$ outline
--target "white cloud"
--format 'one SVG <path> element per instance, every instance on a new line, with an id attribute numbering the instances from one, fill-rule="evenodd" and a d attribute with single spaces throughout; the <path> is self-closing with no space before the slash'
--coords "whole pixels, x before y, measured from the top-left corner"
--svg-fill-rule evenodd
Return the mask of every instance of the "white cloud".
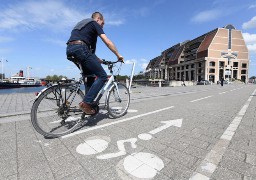
<path id="1" fill-rule="evenodd" d="M 79 11 L 79 9 L 70 7 L 62 1 L 53 1 L 49 0 L 43 1 L 22 1 L 7 8 L 1 10 L 0 19 L 0 29 L 4 30 L 14 30 L 19 31 L 17 30 L 39 29 L 46 28 L 50 29 L 54 31 L 66 30 L 66 28 L 71 28 L 79 21 L 83 19 L 91 16 L 91 12 L 90 9 L 86 9 L 83 11 Z M 115 16 L 110 13 L 107 13 L 105 19 L 109 25 L 119 25 L 125 22 L 119 16 Z M 87 7 L 93 8 L 91 5 Z"/>
<path id="2" fill-rule="evenodd" d="M 251 44 L 256 43 L 256 34 L 244 33 L 243 34 L 244 39 L 246 43 L 247 44 Z"/>
<path id="3" fill-rule="evenodd" d="M 32 29 L 36 28 L 40 29 L 46 27 L 51 28 L 55 28 L 59 29 L 68 27 L 74 25 L 74 23 L 86 15 L 78 12 L 67 7 L 59 1 L 60 2 L 52 1 L 35 1 L 37 2 L 27 1 L 29 2 L 20 3 L 13 6 L 2 11 L 0 18 L 0 28 L 5 29 L 13 29 L 17 28 L 26 29 Z"/>
<path id="4" fill-rule="evenodd" d="M 245 29 L 249 29 L 256 28 L 256 16 L 254 16 L 250 21 L 243 23 L 242 28 Z"/>
<path id="5" fill-rule="evenodd" d="M 125 64 L 133 64 L 134 62 L 137 63 L 137 60 L 135 59 L 130 59 L 132 60 L 127 60 L 126 59 Z"/>
<path id="6" fill-rule="evenodd" d="M 55 39 L 43 39 L 42 41 L 48 42 L 59 45 L 59 46 L 66 47 L 66 41 Z"/>
<path id="7" fill-rule="evenodd" d="M 214 20 L 221 16 L 221 11 L 216 9 L 212 9 L 214 10 L 209 10 L 200 12 L 193 17 L 192 17 L 191 21 L 194 22 L 206 22 Z"/>
<path id="8" fill-rule="evenodd" d="M 111 25 L 118 26 L 124 24 L 124 21 L 122 20 L 113 20 L 107 21 L 106 19 L 107 22 L 106 23 L 107 25 Z"/>
<path id="9" fill-rule="evenodd" d="M 146 68 L 148 65 L 148 63 L 142 63 L 141 66 L 143 70 L 146 70 Z"/>
<path id="10" fill-rule="evenodd" d="M 245 41 L 247 45 L 247 47 L 250 53 L 256 53 L 256 34 L 244 33 L 243 32 L 243 36 Z"/>
<path id="11" fill-rule="evenodd" d="M 250 44 L 246 46 L 249 48 L 247 49 L 251 52 L 249 53 L 256 53 L 256 44 Z"/>
<path id="12" fill-rule="evenodd" d="M 127 60 L 126 59 L 125 64 L 131 64 L 135 63 L 135 69 L 137 70 L 134 70 L 140 72 L 140 71 L 144 72 L 145 71 L 148 64 L 148 60 L 147 60 L 143 58 L 142 58 L 138 60 L 135 59 Z"/>

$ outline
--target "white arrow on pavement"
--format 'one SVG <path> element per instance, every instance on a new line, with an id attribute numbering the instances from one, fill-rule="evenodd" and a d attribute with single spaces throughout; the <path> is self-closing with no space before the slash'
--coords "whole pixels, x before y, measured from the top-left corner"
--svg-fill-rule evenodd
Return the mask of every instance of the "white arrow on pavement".
<path id="1" fill-rule="evenodd" d="M 151 134 L 155 134 L 165 129 L 166 129 L 171 126 L 181 127 L 182 125 L 182 119 L 175 119 L 177 120 L 162 121 L 160 122 L 163 123 L 164 123 L 164 125 L 157 128 L 149 132 Z"/>

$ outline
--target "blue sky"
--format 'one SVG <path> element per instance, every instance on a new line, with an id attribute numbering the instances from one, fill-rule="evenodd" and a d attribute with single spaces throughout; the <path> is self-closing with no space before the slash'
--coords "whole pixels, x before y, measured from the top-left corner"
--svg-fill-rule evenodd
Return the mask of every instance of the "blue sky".
<path id="1" fill-rule="evenodd" d="M 67 60 L 65 55 L 66 43 L 75 24 L 79 21 L 90 16 L 93 12 L 98 11 L 102 12 L 105 18 L 105 23 L 104 30 L 106 34 L 116 45 L 120 53 L 124 56 L 126 63 L 123 67 L 122 74 L 130 74 L 132 66 L 130 62 L 136 62 L 135 73 L 143 71 L 150 60 L 159 55 L 166 49 L 177 43 L 193 39 L 216 28 L 231 24 L 242 31 L 250 53 L 250 68 L 249 77 L 256 75 L 256 0 L 147 0 L 62 0 L 1 0 L 0 7 L 1 11 L 0 16 L 0 57 L 3 61 L 4 72 L 8 78 L 22 69 L 26 75 L 26 68 L 31 66 L 30 76 L 40 77 L 44 77 L 48 75 L 64 75 L 70 78 L 79 77 L 79 72 L 75 66 Z M 96 53 L 98 57 L 110 60 L 115 60 L 115 57 L 102 42 L 99 37 Z"/>

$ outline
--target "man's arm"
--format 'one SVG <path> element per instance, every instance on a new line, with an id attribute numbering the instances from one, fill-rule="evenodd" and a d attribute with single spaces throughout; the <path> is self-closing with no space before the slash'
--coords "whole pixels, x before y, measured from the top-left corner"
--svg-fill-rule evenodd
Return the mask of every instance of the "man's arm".
<path id="1" fill-rule="evenodd" d="M 109 39 L 107 37 L 105 34 L 101 34 L 99 35 L 102 40 L 111 51 L 117 56 L 118 60 L 124 61 L 123 60 L 123 58 L 119 53 L 113 42 Z"/>

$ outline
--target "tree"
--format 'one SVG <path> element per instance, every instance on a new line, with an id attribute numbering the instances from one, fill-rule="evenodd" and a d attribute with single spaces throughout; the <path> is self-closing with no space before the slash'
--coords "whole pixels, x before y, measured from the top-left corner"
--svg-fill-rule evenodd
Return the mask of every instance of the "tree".
<path id="1" fill-rule="evenodd" d="M 46 76 L 45 80 L 50 81 L 58 81 L 62 79 L 63 78 L 67 79 L 67 77 L 62 75 L 58 76 L 59 75 L 55 75 L 51 76 L 50 75 Z"/>

